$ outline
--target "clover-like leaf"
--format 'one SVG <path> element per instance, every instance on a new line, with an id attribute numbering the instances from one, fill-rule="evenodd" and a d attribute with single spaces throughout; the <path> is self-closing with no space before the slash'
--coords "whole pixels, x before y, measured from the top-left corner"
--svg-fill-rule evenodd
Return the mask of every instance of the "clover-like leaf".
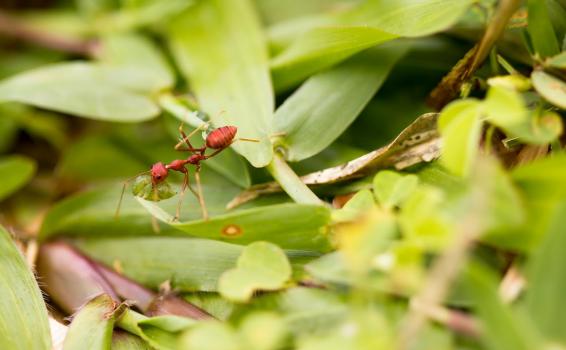
<path id="1" fill-rule="evenodd" d="M 227 271 L 219 278 L 219 290 L 222 296 L 228 299 L 239 302 L 247 302 L 256 290 L 276 290 L 282 288 L 291 276 L 292 271 L 291 266 L 284 252 L 276 245 L 266 242 L 256 242 L 247 246 L 238 259 L 236 268 Z"/>

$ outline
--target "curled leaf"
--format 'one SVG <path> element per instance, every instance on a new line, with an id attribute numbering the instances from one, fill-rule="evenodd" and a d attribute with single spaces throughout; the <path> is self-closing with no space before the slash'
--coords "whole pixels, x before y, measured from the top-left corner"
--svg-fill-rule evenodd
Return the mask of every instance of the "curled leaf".
<path id="1" fill-rule="evenodd" d="M 152 177 L 148 175 L 141 175 L 136 178 L 132 186 L 132 192 L 135 196 L 151 201 L 159 201 L 173 197 L 176 193 L 172 189 L 169 183 L 165 182 L 161 182 L 153 186 Z"/>

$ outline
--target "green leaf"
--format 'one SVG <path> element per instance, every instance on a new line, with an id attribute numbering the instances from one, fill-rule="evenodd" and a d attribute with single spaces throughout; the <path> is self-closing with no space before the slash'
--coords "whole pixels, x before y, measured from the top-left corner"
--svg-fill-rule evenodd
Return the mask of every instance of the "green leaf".
<path id="1" fill-rule="evenodd" d="M 233 125 L 238 127 L 238 136 L 260 139 L 261 143 L 241 142 L 234 144 L 234 148 L 243 155 L 256 167 L 263 167 L 270 162 L 272 155 L 272 147 L 268 138 L 271 133 L 274 104 L 274 98 L 269 73 L 267 51 L 262 36 L 260 25 L 253 8 L 248 0 L 212 0 L 200 2 L 177 19 L 169 28 L 170 43 L 176 60 L 184 74 L 189 80 L 203 110 L 210 114 L 215 126 Z"/>
<path id="2" fill-rule="evenodd" d="M 484 112 L 487 116 L 489 122 L 500 127 L 511 137 L 516 137 L 524 142 L 536 144 L 546 144 L 551 142 L 557 138 L 562 132 L 562 122 L 560 116 L 552 112 L 543 112 L 541 116 L 537 111 L 532 111 L 528 110 L 521 96 L 517 91 L 504 87 L 494 86 L 489 89 L 487 97 L 483 104 L 484 108 Z"/>
<path id="3" fill-rule="evenodd" d="M 543 71 L 539 70 L 534 70 L 531 76 L 532 82 L 534 87 L 539 94 L 548 101 L 558 107 L 562 109 L 566 109 L 566 83 L 563 81 Z"/>
<path id="4" fill-rule="evenodd" d="M 113 331 L 111 350 L 152 350 L 149 344 L 139 337 L 135 335 L 125 332 L 117 330 Z"/>
<path id="5" fill-rule="evenodd" d="M 189 291 L 215 291 L 218 278 L 225 271 L 233 267 L 243 248 L 237 245 L 217 241 L 187 238 L 151 237 L 131 238 L 97 239 L 81 240 L 76 242 L 77 246 L 88 255 L 110 266 L 120 266 L 124 275 L 148 287 L 157 289 L 161 283 L 170 280 L 176 288 Z"/>
<path id="6" fill-rule="evenodd" d="M 51 349 L 51 342 L 47 311 L 42 295 L 33 274 L 28 267 L 23 257 L 13 242 L 8 232 L 0 225 L 0 283 L 0 328 L 0 349 L 30 349 L 47 350 Z"/>
<path id="7" fill-rule="evenodd" d="M 349 27 L 337 26 L 316 28 L 299 37 L 292 45 L 272 60 L 271 67 L 276 90 L 282 90 L 290 87 L 311 75 L 342 61 L 356 53 L 371 47 L 394 39 L 398 36 L 388 33 L 376 28 L 363 26 L 353 26 Z"/>
<path id="8" fill-rule="evenodd" d="M 512 349 L 521 350 L 538 349 L 542 348 L 540 344 L 536 344 L 531 326 L 527 321 L 523 314 L 515 312 L 503 303 L 497 294 L 496 281 L 492 273 L 484 267 L 476 264 L 471 267 L 466 275 L 466 283 L 467 289 L 474 302 L 475 310 L 482 322 L 485 334 L 482 340 L 491 350 L 507 350 Z"/>
<path id="9" fill-rule="evenodd" d="M 149 97 L 130 91 L 119 85 L 120 79 L 119 69 L 111 70 L 88 63 L 80 62 L 73 63 L 61 63 L 30 70 L 0 82 L 0 102 L 19 102 L 43 108 L 87 118 L 97 119 L 105 121 L 137 122 L 153 118 L 159 113 L 159 109 Z"/>
<path id="10" fill-rule="evenodd" d="M 106 293 L 94 298 L 84 305 L 74 317 L 64 342 L 63 346 L 63 350 L 85 349 L 100 350 L 110 350 L 112 339 L 112 333 L 116 315 L 123 311 L 123 307 L 119 308 L 113 299 Z"/>
<path id="11" fill-rule="evenodd" d="M 136 197 L 127 191 L 124 196 L 119 217 L 115 215 L 121 192 L 121 184 L 103 186 L 71 196 L 57 203 L 49 212 L 42 224 L 40 235 L 40 239 L 46 239 L 60 235 L 83 236 L 97 236 L 154 235 L 155 231 L 152 227 L 152 218 L 136 199 Z M 203 192 L 207 207 L 212 216 L 226 213 L 226 204 L 241 190 L 224 178 L 204 167 L 201 172 L 203 185 Z M 184 199 L 181 210 L 181 219 L 189 219 L 193 220 L 201 218 L 200 207 L 195 197 L 188 192 Z M 179 197 L 174 197 L 168 200 L 161 201 L 160 205 L 169 213 L 175 213 Z M 169 225 L 160 225 L 162 235 L 168 235 L 178 230 L 174 227 Z M 180 185 L 176 184 L 174 188 L 178 191 Z M 184 234 L 180 232 L 176 234 Z"/>
<path id="12" fill-rule="evenodd" d="M 563 251 L 566 244 L 566 232 L 564 228 L 564 220 L 566 213 L 566 202 L 562 201 L 552 212 L 552 218 L 542 243 L 534 253 L 528 262 L 527 269 L 527 279 L 529 283 L 526 301 L 527 308 L 539 330 L 550 340 L 566 345 L 566 337 L 562 326 L 566 321 L 566 305 L 563 301 L 563 291 L 566 286 L 566 279 L 563 267 L 566 263 L 566 256 Z"/>
<path id="13" fill-rule="evenodd" d="M 243 350 L 237 332 L 228 325 L 215 321 L 206 321 L 198 324 L 183 335 L 180 340 L 180 349 L 187 350 Z"/>
<path id="14" fill-rule="evenodd" d="M 340 209 L 336 210 L 332 213 L 332 220 L 335 222 L 343 222 L 352 221 L 356 219 L 361 215 L 371 209 L 375 207 L 375 203 L 373 195 L 370 190 L 365 189 L 358 192 Z"/>
<path id="15" fill-rule="evenodd" d="M 558 154 L 544 158 L 516 167 L 511 174 L 514 181 L 521 187 L 523 191 L 531 201 L 536 199 L 546 201 L 551 201 L 561 199 L 566 195 L 566 183 L 564 180 L 566 177 L 566 154 Z"/>
<path id="16" fill-rule="evenodd" d="M 271 350 L 280 349 L 286 333 L 285 324 L 283 320 L 276 314 L 272 312 L 257 312 L 246 317 L 240 325 L 239 332 L 245 340 L 245 344 L 254 350 Z"/>
<path id="17" fill-rule="evenodd" d="M 460 176 L 464 176 L 468 175 L 475 160 L 477 154 L 481 132 L 481 124 L 479 112 L 480 102 L 473 100 L 463 100 L 454 102 L 447 106 L 442 112 L 439 118 L 438 125 L 439 130 L 442 136 L 442 150 L 441 161 L 443 165 L 453 173 Z"/>
<path id="18" fill-rule="evenodd" d="M 224 215 L 213 217 L 208 220 L 199 220 L 188 222 L 173 222 L 171 216 L 163 211 L 152 202 L 141 201 L 145 208 L 153 215 L 179 231 L 170 231 L 171 234 L 221 240 L 238 244 L 247 244 L 259 240 L 265 240 L 276 244 L 286 249 L 301 249 L 321 251 L 329 250 L 329 243 L 327 233 L 330 220 L 329 210 L 325 206 L 294 204 L 283 204 L 259 207 L 231 212 Z"/>
<path id="19" fill-rule="evenodd" d="M 396 172 L 384 170 L 379 172 L 374 178 L 373 183 L 373 189 L 376 200 L 384 207 L 390 209 L 400 205 L 409 197 L 416 188 L 419 180 L 417 176 L 412 174 L 402 175 Z"/>
<path id="20" fill-rule="evenodd" d="M 328 16 L 307 22 L 307 25 L 291 25 L 297 29 L 289 31 L 294 35 L 294 41 L 282 52 L 272 60 L 272 73 L 276 90 L 280 90 L 290 87 L 312 74 L 318 72 L 335 64 L 362 50 L 402 36 L 424 36 L 447 28 L 458 20 L 470 5 L 473 0 L 427 0 L 389 1 L 369 0 L 352 10 L 332 16 Z"/>
<path id="21" fill-rule="evenodd" d="M 332 69 L 314 76 L 308 80 L 278 108 L 275 114 L 275 131 L 284 135 L 280 141 L 285 150 L 285 158 L 290 161 L 299 161 L 317 154 L 333 142 L 355 119 L 383 83 L 394 65 L 406 51 L 406 46 L 398 45 L 371 50 L 361 53 Z"/>
<path id="22" fill-rule="evenodd" d="M 563 52 L 555 56 L 548 58 L 546 62 L 545 62 L 548 66 L 560 69 L 566 69 L 566 51 L 563 51 Z"/>
<path id="23" fill-rule="evenodd" d="M 550 18 L 547 5 L 547 1 L 541 0 L 528 0 L 528 25 L 527 29 L 536 53 L 543 57 L 552 56 L 558 54 L 560 51 L 558 42 Z"/>
<path id="24" fill-rule="evenodd" d="M 291 266 L 284 252 L 276 245 L 266 242 L 256 242 L 245 247 L 237 262 L 236 268 L 227 271 L 223 273 L 219 280 L 219 291 L 222 296 L 230 300 L 238 302 L 244 302 L 249 301 L 255 291 L 262 290 L 274 290 L 281 289 L 290 278 L 292 273 Z"/>
<path id="25" fill-rule="evenodd" d="M 120 74 L 119 77 L 123 85 L 134 91 L 147 92 L 155 92 L 172 87 L 174 83 L 174 78 L 171 69 L 163 56 L 157 47 L 149 40 L 143 36 L 130 34 L 128 35 L 110 35 L 102 39 L 100 53 L 97 57 L 104 66 L 106 66 Z"/>
<path id="26" fill-rule="evenodd" d="M 426 36 L 446 29 L 453 25 L 466 11 L 474 1 L 472 0 L 415 0 L 393 1 L 369 0 L 364 3 L 360 7 L 355 9 L 350 13 L 345 14 L 343 20 L 348 22 L 353 21 L 377 27 L 385 31 L 403 36 L 414 37 Z"/>
<path id="27" fill-rule="evenodd" d="M 12 155 L 14 156 L 9 156 L 0 158 L 0 177 L 2 180 L 0 184 L 0 201 L 4 199 L 20 189 L 22 187 L 28 182 L 30 181 L 34 174 L 36 169 L 36 165 L 34 161 L 26 157 Z"/>
<path id="28" fill-rule="evenodd" d="M 150 345 L 152 349 L 163 350 L 175 350 L 180 332 L 192 326 L 196 321 L 187 318 L 176 316 L 161 316 L 149 318 L 130 309 L 126 309 L 122 316 L 117 319 L 117 325 L 121 328 L 139 337 L 144 340 Z"/>

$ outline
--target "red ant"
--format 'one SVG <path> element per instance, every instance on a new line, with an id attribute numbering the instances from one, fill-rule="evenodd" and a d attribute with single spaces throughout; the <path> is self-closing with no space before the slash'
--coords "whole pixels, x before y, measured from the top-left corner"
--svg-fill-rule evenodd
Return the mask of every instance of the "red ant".
<path id="1" fill-rule="evenodd" d="M 234 139 L 238 129 L 234 126 L 224 126 L 213 130 L 207 135 L 204 147 L 196 148 L 190 143 L 190 138 L 199 131 L 208 127 L 207 122 L 193 131 L 188 135 L 185 134 L 182 123 L 179 129 L 182 138 L 175 146 L 175 150 L 190 152 L 191 154 L 185 159 L 176 159 L 167 164 L 160 162 L 153 164 L 150 170 L 142 173 L 126 181 L 123 186 L 116 214 L 118 216 L 122 200 L 129 181 L 149 172 L 151 176 L 152 187 L 155 199 L 159 200 L 157 193 L 157 186 L 165 181 L 168 175 L 170 170 L 180 172 L 184 175 L 184 178 L 174 220 L 179 219 L 182 202 L 187 187 L 197 198 L 202 211 L 202 218 L 208 220 L 208 214 L 204 200 L 200 177 L 201 166 L 200 162 L 215 156 L 239 140 L 243 141 L 258 142 L 260 141 L 255 139 L 241 138 Z M 186 167 L 188 164 L 195 165 L 195 178 L 197 185 L 197 191 L 190 185 L 188 169 Z M 213 153 L 206 155 L 205 153 L 208 148 L 213 149 Z M 182 148 L 185 143 L 186 147 Z"/>

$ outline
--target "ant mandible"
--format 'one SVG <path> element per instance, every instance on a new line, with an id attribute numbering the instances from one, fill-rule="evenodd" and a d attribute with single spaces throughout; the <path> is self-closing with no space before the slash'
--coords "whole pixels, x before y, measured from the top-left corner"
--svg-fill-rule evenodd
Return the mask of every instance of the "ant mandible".
<path id="1" fill-rule="evenodd" d="M 156 198 L 158 201 L 157 190 L 158 185 L 164 182 L 168 176 L 170 171 L 176 171 L 182 173 L 184 177 L 174 220 L 178 220 L 180 216 L 180 211 L 184 195 L 187 188 L 195 195 L 199 202 L 204 220 L 208 220 L 208 214 L 204 200 L 200 176 L 201 166 L 201 161 L 214 157 L 237 141 L 242 141 L 259 142 L 259 140 L 246 138 L 235 138 L 237 131 L 237 127 L 233 126 L 225 126 L 214 129 L 207 135 L 204 146 L 195 149 L 189 139 L 200 130 L 208 128 L 209 123 L 205 123 L 194 130 L 187 136 L 183 129 L 183 124 L 180 125 L 179 131 L 182 138 L 175 146 L 175 150 L 188 152 L 191 154 L 185 159 L 176 159 L 167 164 L 160 162 L 153 164 L 150 170 L 143 172 L 124 182 L 118 206 L 116 212 L 116 216 L 118 216 L 125 190 L 128 184 L 131 180 L 148 173 L 151 175 L 151 185 Z M 195 165 L 195 179 L 197 186 L 197 191 L 190 185 L 189 176 L 187 165 Z M 215 151 L 207 156 L 205 153 L 209 148 Z"/>

